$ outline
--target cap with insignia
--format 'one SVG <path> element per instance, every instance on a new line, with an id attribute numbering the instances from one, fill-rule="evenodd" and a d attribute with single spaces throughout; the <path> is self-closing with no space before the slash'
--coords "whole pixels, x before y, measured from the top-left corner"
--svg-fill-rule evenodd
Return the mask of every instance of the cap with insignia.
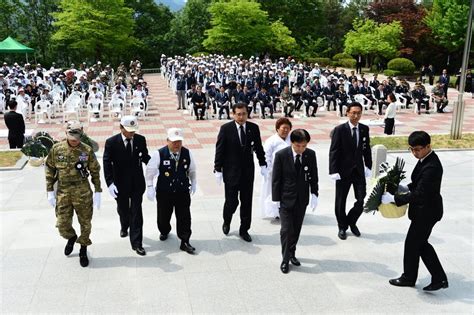
<path id="1" fill-rule="evenodd" d="M 138 121 L 136 116 L 123 116 L 120 123 L 126 131 L 130 132 L 134 132 L 138 131 Z"/>
<path id="2" fill-rule="evenodd" d="M 82 125 L 79 121 L 73 120 L 69 121 L 68 121 L 67 125 L 66 132 L 67 137 L 72 139 L 79 140 L 80 140 L 83 133 L 83 129 Z"/>
<path id="3" fill-rule="evenodd" d="M 167 136 L 168 140 L 172 142 L 177 141 L 181 141 L 185 138 L 183 138 L 182 129 L 178 128 L 170 128 L 169 130 L 168 128 Z"/>

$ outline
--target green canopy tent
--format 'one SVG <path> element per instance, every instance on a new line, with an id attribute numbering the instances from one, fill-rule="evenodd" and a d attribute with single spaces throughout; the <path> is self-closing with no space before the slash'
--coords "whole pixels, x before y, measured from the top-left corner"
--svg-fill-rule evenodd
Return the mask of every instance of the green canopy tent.
<path id="1" fill-rule="evenodd" d="M 4 40 L 0 43 L 0 53 L 25 53 L 27 62 L 28 62 L 28 53 L 33 53 L 34 49 L 28 47 L 20 43 L 14 39 L 9 36 Z"/>

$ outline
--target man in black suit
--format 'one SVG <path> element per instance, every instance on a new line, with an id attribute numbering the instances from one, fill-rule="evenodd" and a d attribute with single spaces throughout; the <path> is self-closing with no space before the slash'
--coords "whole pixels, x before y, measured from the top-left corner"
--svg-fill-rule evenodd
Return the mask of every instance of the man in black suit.
<path id="1" fill-rule="evenodd" d="M 440 189 L 443 172 L 443 168 L 437 155 L 431 148 L 430 144 L 431 140 L 429 134 L 423 131 L 415 131 L 407 138 L 412 154 L 419 160 L 411 175 L 411 182 L 405 190 L 410 190 L 405 194 L 398 194 L 394 196 L 386 192 L 382 197 L 382 203 L 394 202 L 397 206 L 409 204 L 408 216 L 411 221 L 405 241 L 403 265 L 404 269 L 402 276 L 396 279 L 392 279 L 388 282 L 395 286 L 415 286 L 418 274 L 420 256 L 432 277 L 432 283 L 422 289 L 428 291 L 433 291 L 448 287 L 447 277 L 434 249 L 428 240 L 434 226 L 443 217 L 443 203 Z"/>
<path id="2" fill-rule="evenodd" d="M 336 183 L 336 189 L 335 212 L 339 229 L 338 236 L 341 240 L 345 240 L 347 236 L 346 231 L 349 226 L 354 235 L 360 237 L 360 232 L 356 224 L 358 219 L 362 213 L 364 199 L 366 195 L 366 178 L 371 176 L 372 159 L 371 152 L 369 130 L 368 126 L 359 123 L 362 113 L 362 104 L 355 102 L 349 104 L 347 110 L 348 122 L 335 127 L 332 133 L 329 157 L 329 172 L 330 176 Z M 347 196 L 351 186 L 353 184 L 356 201 L 354 205 L 347 215 L 345 209 Z"/>
<path id="3" fill-rule="evenodd" d="M 214 167 L 214 171 L 216 179 L 219 184 L 224 180 L 225 188 L 225 201 L 223 211 L 223 216 L 224 222 L 222 227 L 224 235 L 228 235 L 232 218 L 239 203 L 238 198 L 240 191 L 240 203 L 241 201 L 240 214 L 241 222 L 239 232 L 240 236 L 247 242 L 251 242 L 252 240 L 248 232 L 251 226 L 254 173 L 254 167 L 253 152 L 255 152 L 259 161 L 261 168 L 261 173 L 264 177 L 268 173 L 264 150 L 263 149 L 258 125 L 251 122 L 247 121 L 247 105 L 243 103 L 236 103 L 232 109 L 234 120 L 221 126 L 217 139 Z"/>
<path id="4" fill-rule="evenodd" d="M 443 69 L 441 76 L 439 77 L 439 81 L 441 84 L 441 88 L 442 86 L 444 93 L 444 95 L 447 99 L 447 93 L 449 85 L 450 80 L 450 76 L 448 74 L 446 69 Z"/>
<path id="5" fill-rule="evenodd" d="M 305 129 L 296 129 L 290 134 L 291 146 L 281 150 L 276 153 L 273 166 L 272 185 L 272 200 L 277 203 L 280 210 L 281 228 L 280 235 L 283 259 L 280 268 L 283 273 L 289 273 L 289 262 L 296 266 L 300 266 L 300 262 L 295 255 L 296 247 L 299 237 L 305 214 L 306 208 L 310 200 L 309 195 L 311 191 L 311 207 L 314 211 L 317 206 L 318 200 L 318 174 L 316 156 L 315 152 L 306 147 L 310 140 L 310 135 Z"/>
<path id="6" fill-rule="evenodd" d="M 117 201 L 117 211 L 119 215 L 121 226 L 120 235 L 122 238 L 128 236 L 128 230 L 130 227 L 130 240 L 132 248 L 138 254 L 142 256 L 147 255 L 142 245 L 143 233 L 142 197 L 145 190 L 145 180 L 142 167 L 142 163 L 147 164 L 150 159 L 146 143 L 145 137 L 135 133 L 138 129 L 137 116 L 125 116 L 121 118 L 120 127 L 121 133 L 114 135 L 106 140 L 103 157 L 103 163 L 105 179 L 111 196 Z"/>
<path id="7" fill-rule="evenodd" d="M 8 101 L 7 105 L 10 110 L 9 112 L 5 113 L 4 117 L 5 123 L 9 131 L 8 136 L 9 145 L 10 149 L 21 148 L 23 147 L 24 142 L 25 124 L 24 119 L 22 114 L 16 112 L 17 107 L 17 103 L 14 99 Z"/>

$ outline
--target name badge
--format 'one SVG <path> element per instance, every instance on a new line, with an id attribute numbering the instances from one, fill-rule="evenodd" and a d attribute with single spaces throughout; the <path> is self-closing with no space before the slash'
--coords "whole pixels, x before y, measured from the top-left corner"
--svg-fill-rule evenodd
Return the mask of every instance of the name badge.
<path id="1" fill-rule="evenodd" d="M 169 166 L 170 164 L 170 160 L 165 160 L 163 161 L 163 165 L 167 166 L 165 165 Z"/>

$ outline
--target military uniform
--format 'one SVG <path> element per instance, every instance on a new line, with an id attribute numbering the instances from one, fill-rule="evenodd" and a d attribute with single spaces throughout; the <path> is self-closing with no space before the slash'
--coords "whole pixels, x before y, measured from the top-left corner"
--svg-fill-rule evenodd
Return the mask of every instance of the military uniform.
<path id="1" fill-rule="evenodd" d="M 68 144 L 67 139 L 54 145 L 45 162 L 47 191 L 50 192 L 54 190 L 53 186 L 57 181 L 57 194 L 56 213 L 57 221 L 56 225 L 61 236 L 68 240 L 76 236 L 76 232 L 72 226 L 73 211 L 75 210 L 81 229 L 81 234 L 76 242 L 84 246 L 92 245 L 92 243 L 89 237 L 91 232 L 91 223 L 93 210 L 92 193 L 88 179 L 89 171 L 96 192 L 101 192 L 100 177 L 100 166 L 91 147 L 81 142 L 77 147 L 73 147 Z"/>

